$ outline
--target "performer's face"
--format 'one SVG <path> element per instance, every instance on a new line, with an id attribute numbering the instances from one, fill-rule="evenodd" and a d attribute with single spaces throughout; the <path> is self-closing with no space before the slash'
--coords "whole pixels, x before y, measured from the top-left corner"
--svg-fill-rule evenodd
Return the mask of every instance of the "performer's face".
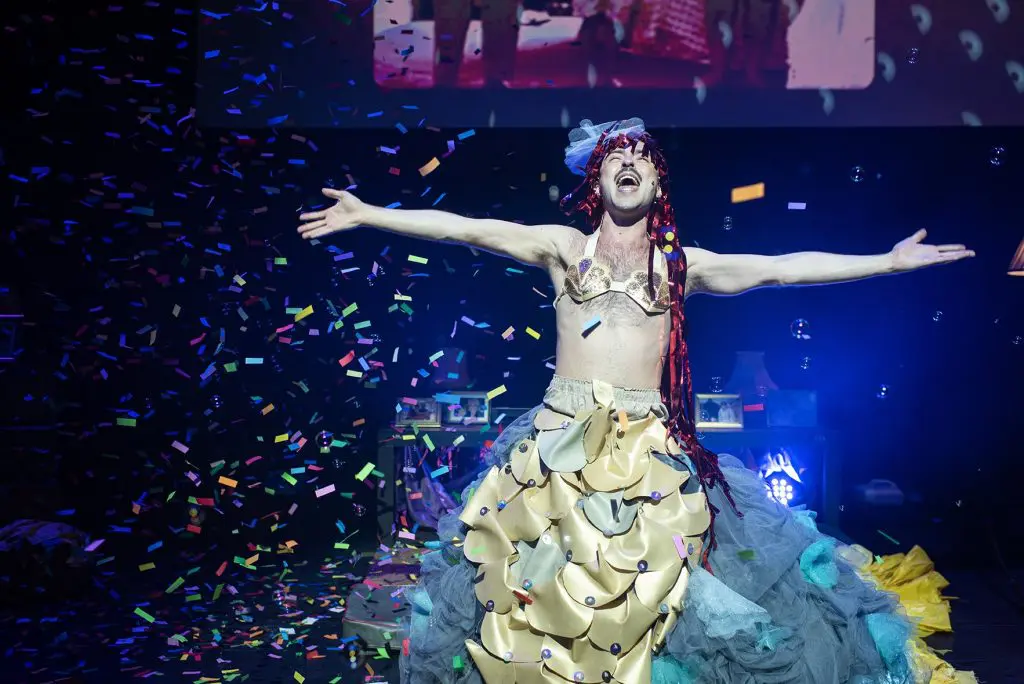
<path id="1" fill-rule="evenodd" d="M 643 140 L 634 146 L 628 145 L 612 150 L 603 160 L 599 178 L 599 190 L 605 210 L 614 215 L 626 217 L 645 215 L 654 201 L 660 195 L 660 191 L 657 168 L 645 152 Z"/>

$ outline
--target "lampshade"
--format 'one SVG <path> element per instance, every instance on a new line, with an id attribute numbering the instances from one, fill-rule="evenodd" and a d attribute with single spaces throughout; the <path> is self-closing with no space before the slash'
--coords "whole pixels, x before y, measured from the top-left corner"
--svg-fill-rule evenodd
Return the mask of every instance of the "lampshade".
<path id="1" fill-rule="evenodd" d="M 1024 240 L 1022 240 L 1015 253 L 1008 268 L 1008 274 L 1012 276 L 1024 276 Z"/>

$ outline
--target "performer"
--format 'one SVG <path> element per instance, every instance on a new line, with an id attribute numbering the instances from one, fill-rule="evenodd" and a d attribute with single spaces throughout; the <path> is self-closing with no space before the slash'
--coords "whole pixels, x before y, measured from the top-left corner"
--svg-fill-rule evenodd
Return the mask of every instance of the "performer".
<path id="1" fill-rule="evenodd" d="M 817 531 L 811 515 L 794 513 L 769 498 L 759 477 L 730 456 L 720 460 L 697 441 L 686 339 L 685 298 L 696 293 L 732 295 L 762 287 L 844 282 L 954 262 L 974 255 L 963 245 L 927 246 L 921 230 L 883 254 L 868 257 L 805 252 L 781 256 L 723 255 L 682 245 L 673 214 L 666 161 L 639 119 L 596 126 L 587 121 L 571 132 L 565 163 L 585 180 L 563 206 L 586 214 L 592 233 L 556 225 L 530 226 L 490 219 L 470 219 L 439 211 L 383 209 L 366 205 L 347 192 L 324 189 L 336 205 L 301 215 L 300 235 L 309 239 L 365 225 L 409 236 L 476 247 L 548 270 L 556 289 L 557 356 L 555 374 L 540 405 L 513 422 L 493 444 L 490 467 L 462 495 L 466 505 L 439 522 L 440 549 L 424 555 L 419 586 L 411 592 L 410 639 L 402 659 L 402 681 L 414 684 L 612 682 L 779 684 L 905 684 L 927 676 L 921 666 L 944 667 L 940 661 L 915 657 L 910 625 L 893 594 L 881 591 L 852 561 L 858 556 Z M 925 581 L 941 589 L 941 578 L 924 566 Z"/>

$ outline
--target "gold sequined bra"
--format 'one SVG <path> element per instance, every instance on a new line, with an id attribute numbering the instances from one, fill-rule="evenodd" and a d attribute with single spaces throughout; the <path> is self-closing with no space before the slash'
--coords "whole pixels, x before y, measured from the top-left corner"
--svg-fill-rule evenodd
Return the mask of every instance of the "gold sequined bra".
<path id="1" fill-rule="evenodd" d="M 625 294 L 637 303 L 645 312 L 653 314 L 666 312 L 671 306 L 671 298 L 667 278 L 667 270 L 664 254 L 657 250 L 656 265 L 653 277 L 653 282 L 656 298 L 651 299 L 648 284 L 649 275 L 647 269 L 633 271 L 625 281 L 613 280 L 610 266 L 594 257 L 600 232 L 596 230 L 588 239 L 583 256 L 577 263 L 568 267 L 566 273 L 562 291 L 555 300 L 556 305 L 562 295 L 567 295 L 579 304 L 610 292 L 620 292 Z"/>

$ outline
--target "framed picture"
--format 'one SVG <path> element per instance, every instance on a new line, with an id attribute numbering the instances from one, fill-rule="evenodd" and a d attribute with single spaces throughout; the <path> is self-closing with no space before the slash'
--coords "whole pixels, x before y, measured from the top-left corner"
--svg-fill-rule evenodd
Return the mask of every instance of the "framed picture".
<path id="1" fill-rule="evenodd" d="M 485 392 L 460 392 L 455 394 L 459 399 L 458 403 L 449 403 L 444 405 L 442 423 L 449 426 L 460 425 L 475 425 L 486 424 L 490 422 L 490 404 Z"/>
<path id="2" fill-rule="evenodd" d="M 696 428 L 700 430 L 735 430 L 743 428 L 743 408 L 741 396 L 737 394 L 695 394 L 697 419 Z"/>
<path id="3" fill-rule="evenodd" d="M 415 403 L 398 402 L 402 411 L 396 416 L 395 425 L 430 427 L 440 427 L 440 414 L 439 405 L 436 399 L 432 397 L 412 398 Z"/>

